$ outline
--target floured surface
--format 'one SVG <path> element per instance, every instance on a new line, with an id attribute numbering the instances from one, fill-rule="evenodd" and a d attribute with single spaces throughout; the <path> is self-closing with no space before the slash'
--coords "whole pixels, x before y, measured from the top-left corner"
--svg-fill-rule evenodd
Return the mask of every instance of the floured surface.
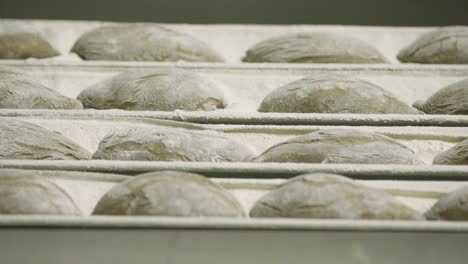
<path id="1" fill-rule="evenodd" d="M 462 127 L 378 127 L 320 126 L 270 126 L 252 125 L 248 126 L 238 125 L 203 125 L 172 121 L 141 119 L 133 118 L 108 120 L 104 119 L 76 119 L 37 117 L 18 117 L 18 119 L 29 122 L 59 133 L 72 140 L 92 153 L 96 151 L 99 143 L 104 136 L 119 129 L 134 127 L 163 128 L 171 127 L 184 131 L 202 131 L 207 134 L 218 135 L 225 134 L 227 138 L 238 140 L 243 143 L 257 155 L 274 145 L 296 136 L 327 128 L 354 129 L 371 132 L 378 132 L 390 137 L 405 145 L 415 152 L 426 164 L 431 164 L 433 157 L 439 153 L 448 149 L 468 136 L 468 127 Z"/>
<path id="2" fill-rule="evenodd" d="M 317 67 L 300 69 L 280 70 L 258 68 L 240 69 L 225 67 L 219 69 L 201 66 L 187 68 L 192 72 L 196 72 L 216 85 L 224 96 L 227 104 L 226 109 L 220 112 L 256 112 L 262 101 L 269 93 L 283 85 L 313 74 L 325 72 L 334 72 L 358 78 L 372 83 L 395 95 L 400 100 L 410 105 L 419 100 L 425 100 L 440 89 L 445 86 L 468 77 L 468 69 L 462 68 L 452 71 L 430 69 L 426 70 L 396 69 L 389 68 L 380 70 L 376 69 L 343 68 Z M 3 63 L 0 59 L 0 64 L 11 67 L 21 72 L 28 74 L 44 85 L 70 98 L 76 98 L 80 92 L 92 85 L 103 81 L 122 72 L 144 68 L 160 68 L 174 66 L 179 64 L 147 65 L 143 67 L 139 66 L 111 67 L 112 64 L 100 67 L 66 66 L 50 64 L 25 64 L 9 62 Z"/>
<path id="3" fill-rule="evenodd" d="M 439 181 L 435 182 L 428 181 L 422 182 L 400 181 L 392 181 L 382 180 L 374 181 L 356 180 L 357 183 L 384 190 L 389 192 L 402 202 L 417 211 L 424 212 L 432 206 L 444 193 L 449 192 L 462 186 L 466 186 L 468 183 L 460 182 L 443 182 Z M 70 195 L 70 196 L 85 215 L 89 215 L 100 198 L 119 181 L 98 180 L 94 179 L 86 180 L 86 173 L 82 173 L 83 177 L 79 179 L 72 179 L 76 175 L 60 177 L 56 175 L 46 177 L 50 180 L 55 183 Z M 253 205 L 260 197 L 286 180 L 280 179 L 263 180 L 259 179 L 211 179 L 230 191 L 238 200 L 244 208 L 246 214 Z"/>
<path id="4" fill-rule="evenodd" d="M 243 57 L 246 50 L 258 42 L 271 37 L 288 33 L 313 32 L 334 32 L 351 36 L 366 42 L 372 45 L 381 52 L 393 63 L 397 63 L 396 56 L 399 50 L 411 43 L 422 33 L 432 30 L 434 28 L 396 27 L 347 26 L 335 25 L 263 25 L 215 25 L 159 24 L 192 36 L 205 42 L 211 47 L 216 50 L 229 62 L 238 62 Z M 86 21 L 21 20 L 3 19 L 0 22 L 0 33 L 22 31 L 40 33 L 58 50 L 63 54 L 67 54 L 76 40 L 84 33 L 99 26 L 113 24 L 109 22 Z"/>

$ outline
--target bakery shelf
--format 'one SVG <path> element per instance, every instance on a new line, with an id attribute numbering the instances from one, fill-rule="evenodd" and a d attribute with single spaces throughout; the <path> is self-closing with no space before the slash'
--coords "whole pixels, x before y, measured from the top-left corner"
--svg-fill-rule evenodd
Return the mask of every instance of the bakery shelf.
<path id="1" fill-rule="evenodd" d="M 7 66 L 29 75 L 41 83 L 58 92 L 68 97 L 75 98 L 85 89 L 92 85 L 125 71 L 144 69 L 154 69 L 172 67 L 184 68 L 198 73 L 203 77 L 213 82 L 221 92 L 227 104 L 226 109 L 219 112 L 234 115 L 240 113 L 249 116 L 254 116 L 258 114 L 257 110 L 263 99 L 267 94 L 285 84 L 315 73 L 338 73 L 355 77 L 375 84 L 392 93 L 400 100 L 410 105 L 416 101 L 426 99 L 443 87 L 468 77 L 468 66 L 424 65 L 324 65 L 254 64 L 230 64 L 138 62 L 79 62 L 29 61 L 8 61 L 0 60 L 0 65 Z M 205 112 L 206 116 L 210 116 L 210 112 Z M 406 118 L 402 115 L 398 120 Z M 380 115 L 384 120 L 386 115 Z M 367 115 L 361 114 L 363 119 Z"/>
<path id="2" fill-rule="evenodd" d="M 29 122 L 43 127 L 49 130 L 57 132 L 70 139 L 92 153 L 96 151 L 101 140 L 107 135 L 119 129 L 126 129 L 138 127 L 145 128 L 168 128 L 183 132 L 198 132 L 206 134 L 219 135 L 235 140 L 249 147 L 254 155 L 258 155 L 270 147 L 285 140 L 322 129 L 355 129 L 363 131 L 379 133 L 387 136 L 408 147 L 426 164 L 431 164 L 434 157 L 459 142 L 467 138 L 468 134 L 468 126 L 455 127 L 433 126 L 362 126 L 332 125 L 255 125 L 203 124 L 132 116 L 106 115 L 87 115 L 73 114 L 69 115 L 64 110 L 61 115 L 38 114 L 10 116 L 0 116 L 0 120 L 14 119 Z"/>
<path id="3" fill-rule="evenodd" d="M 88 172 L 116 173 L 127 175 L 135 175 L 152 171 L 171 170 L 176 170 L 200 173 L 209 177 L 218 178 L 268 179 L 280 178 L 284 180 L 306 172 L 324 172 L 341 174 L 348 177 L 356 179 L 379 180 L 437 181 L 468 181 L 468 166 L 460 165 L 382 165 L 360 164 L 317 164 L 283 163 L 262 163 L 240 162 L 183 162 L 139 161 L 83 160 L 79 161 L 27 160 L 0 160 L 0 168 L 39 170 L 77 171 Z"/>

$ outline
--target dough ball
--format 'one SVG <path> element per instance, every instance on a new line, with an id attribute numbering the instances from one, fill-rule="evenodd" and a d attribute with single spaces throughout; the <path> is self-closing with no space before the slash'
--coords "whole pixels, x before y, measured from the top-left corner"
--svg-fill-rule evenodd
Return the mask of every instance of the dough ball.
<path id="1" fill-rule="evenodd" d="M 104 26 L 94 29 L 82 35 L 73 46 L 72 51 L 76 53 L 85 60 L 133 61 L 177 61 L 200 62 L 222 62 L 223 58 L 216 52 L 203 42 L 192 37 L 154 24 L 140 24 L 131 24 Z"/>
<path id="2" fill-rule="evenodd" d="M 328 74 L 318 74 L 301 79 L 285 85 L 275 90 L 266 96 L 259 107 L 260 112 L 306 113 L 350 113 L 373 114 L 387 114 L 391 113 L 404 114 L 419 114 L 420 112 L 414 108 L 402 102 L 394 95 L 388 92 L 382 88 L 369 82 L 338 74 L 326 73 Z"/>
<path id="3" fill-rule="evenodd" d="M 43 178 L 35 176 L 30 173 L 19 170 L 0 170 L 0 214 L 30 214 L 53 215 L 80 215 L 82 214 L 70 196 L 55 184 Z"/>
<path id="4" fill-rule="evenodd" d="M 0 108 L 17 109 L 82 109 L 82 104 L 77 100 L 66 97 L 55 91 L 37 82 L 28 76 L 4 67 L 0 67 Z"/>
<path id="5" fill-rule="evenodd" d="M 85 108 L 106 109 L 141 110 L 164 111 L 171 111 L 179 109 L 189 111 L 198 111 L 196 110 L 209 111 L 219 109 L 223 109 L 226 105 L 222 91 L 215 85 L 211 82 L 194 73 L 184 70 L 172 68 L 168 69 L 160 69 L 148 71 L 136 71 L 126 72 L 118 75 L 92 86 L 81 92 L 78 98 L 82 103 Z"/>
<path id="6" fill-rule="evenodd" d="M 447 27 L 442 27 L 424 34 L 420 36 L 417 40 L 412 43 L 407 47 L 401 50 L 397 56 L 401 62 L 436 64 L 468 64 L 468 26 L 449 26 Z"/>
<path id="7" fill-rule="evenodd" d="M 246 56 L 243 59 L 244 62 L 260 62 L 283 63 L 388 63 L 386 59 L 378 50 L 366 43 L 360 40 L 335 33 L 321 32 L 315 32 L 313 33 L 299 33 L 283 35 L 267 39 L 260 42 L 255 45 L 246 52 Z"/>
<path id="8" fill-rule="evenodd" d="M 91 157 L 90 153 L 67 138 L 58 133 L 50 131 L 41 127 L 27 122 L 11 119 L 2 119 L 0 123 L 0 159 L 19 159 L 48 160 L 85 160 Z"/>
<path id="9" fill-rule="evenodd" d="M 175 129 L 147 128 L 132 128 L 130 129 L 121 129 L 107 135 L 100 143 L 98 149 L 93 157 L 94 159 L 117 160 L 169 161 L 198 161 L 213 162 L 246 161 L 250 160 L 254 155 L 248 147 L 237 141 L 229 139 L 219 135 L 213 135 L 197 132 L 180 131 Z"/>
<path id="10" fill-rule="evenodd" d="M 465 140 L 457 144 L 453 147 L 443 152 L 438 154 L 433 160 L 433 164 L 448 165 L 468 165 L 468 139 Z"/>
<path id="11" fill-rule="evenodd" d="M 444 87 L 434 94 L 429 98 L 425 101 L 418 101 L 413 104 L 414 107 L 428 114 L 436 114 L 459 115 L 468 115 L 468 79 L 462 80 Z"/>
<path id="12" fill-rule="evenodd" d="M 38 34 L 34 33 L 10 33 L 6 34 L 0 35 L 0 59 L 16 59 L 39 58 L 47 58 L 56 56 L 61 55 L 51 45 Z"/>
<path id="13" fill-rule="evenodd" d="M 259 162 L 281 162 L 304 163 L 343 163 L 366 164 L 406 164 L 417 165 L 423 163 L 414 152 L 403 145 L 390 138 L 380 134 L 348 129 L 323 129 L 311 133 L 293 138 L 273 146 L 268 149 L 253 160 Z"/>
<path id="14" fill-rule="evenodd" d="M 94 210 L 93 214 L 98 215 L 144 215 L 161 216 L 184 217 L 244 217 L 244 212 L 242 206 L 230 193 L 208 179 L 198 174 L 175 171 L 160 171 L 140 175 L 116 185 L 101 198 Z"/>
<path id="15" fill-rule="evenodd" d="M 297 176 L 291 179 L 274 190 L 270 191 L 258 200 L 250 211 L 250 217 L 314 218 L 361 219 L 422 220 L 423 216 L 419 213 L 403 204 L 386 192 L 355 183 L 352 180 L 340 175 L 320 173 L 314 173 Z"/>
<path id="16" fill-rule="evenodd" d="M 443 196 L 434 204 L 432 208 L 427 211 L 425 215 L 428 220 L 437 220 L 460 221 L 468 221 L 468 186 L 464 186 Z"/>

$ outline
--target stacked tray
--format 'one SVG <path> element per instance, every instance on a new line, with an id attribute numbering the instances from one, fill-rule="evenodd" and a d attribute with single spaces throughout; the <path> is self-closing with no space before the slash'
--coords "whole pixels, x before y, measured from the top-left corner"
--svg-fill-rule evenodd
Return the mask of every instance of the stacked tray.
<path id="1" fill-rule="evenodd" d="M 0 221 L 3 235 L 0 241 L 6 252 L 6 259 L 58 263 L 65 258 L 79 258 L 100 263 L 128 263 L 134 251 L 149 248 L 140 258 L 145 261 L 157 260 L 173 263 L 212 262 L 237 263 L 255 256 L 257 263 L 283 263 L 287 261 L 329 261 L 331 256 L 337 262 L 350 263 L 393 263 L 397 262 L 420 263 L 435 262 L 459 263 L 466 254 L 463 246 L 468 240 L 468 224 L 463 222 L 333 220 L 196 218 L 89 216 L 100 197 L 115 184 L 139 173 L 164 170 L 179 170 L 199 173 L 222 185 L 239 200 L 246 212 L 259 197 L 291 177 L 308 172 L 331 172 L 350 177 L 365 185 L 385 190 L 413 209 L 424 213 L 441 196 L 463 185 L 468 178 L 468 166 L 430 165 L 434 156 L 468 137 L 468 116 L 383 114 L 379 115 L 343 114 L 258 113 L 257 109 L 263 98 L 275 88 L 310 74 L 333 72 L 354 76 L 381 86 L 407 104 L 426 99 L 444 86 L 468 77 L 468 66 L 399 64 L 395 58 L 397 51 L 431 28 L 395 28 L 338 26 L 265 26 L 203 25 L 164 25 L 203 40 L 218 51 L 226 59 L 225 63 L 139 62 L 84 61 L 68 53 L 75 40 L 84 32 L 107 22 L 78 22 L 2 19 L 0 23 L 0 33 L 22 30 L 39 32 L 64 55 L 55 58 L 39 60 L 1 60 L 0 64 L 27 73 L 42 83 L 66 96 L 74 98 L 86 87 L 127 70 L 177 67 L 198 73 L 220 86 L 227 99 L 226 109 L 209 112 L 93 110 L 26 110 L 0 109 L 0 121 L 8 119 L 23 120 L 62 134 L 93 153 L 104 136 L 117 129 L 140 127 L 173 129 L 223 135 L 247 144 L 256 155 L 282 141 L 325 128 L 351 128 L 385 135 L 413 150 L 426 165 L 386 165 L 212 162 L 115 161 L 107 160 L 59 161 L 0 160 L 0 170 L 24 169 L 52 181 L 65 190 L 86 216 L 1 216 Z M 267 37 L 284 32 L 327 31 L 349 33 L 376 46 L 393 63 L 380 65 L 358 64 L 264 64 L 239 62 L 248 47 Z M 61 249 L 64 255 L 50 252 L 50 248 Z M 214 253 L 209 256 L 199 255 L 207 250 Z M 268 254 L 258 253 L 269 248 Z M 45 234 L 49 239 L 39 240 Z M 25 250 L 32 254 L 21 254 Z"/>

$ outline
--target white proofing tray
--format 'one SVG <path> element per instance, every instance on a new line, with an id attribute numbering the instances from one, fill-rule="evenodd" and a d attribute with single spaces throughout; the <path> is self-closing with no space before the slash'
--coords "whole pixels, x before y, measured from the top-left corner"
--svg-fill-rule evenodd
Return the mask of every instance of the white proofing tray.
<path id="1" fill-rule="evenodd" d="M 425 100 L 440 89 L 445 86 L 468 77 L 468 66 L 450 66 L 381 65 L 349 65 L 339 64 L 335 65 L 313 64 L 306 65 L 268 64 L 241 64 L 189 63 L 135 62 L 68 62 L 0 60 L 0 65 L 11 67 L 32 76 L 40 82 L 68 97 L 76 98 L 80 92 L 90 86 L 113 76 L 121 72 L 140 69 L 152 69 L 172 67 L 179 67 L 198 73 L 216 84 L 222 92 L 227 104 L 226 109 L 217 111 L 215 113 L 236 115 L 243 112 L 255 114 L 261 102 L 267 94 L 285 84 L 315 73 L 333 72 L 351 76 L 366 80 L 380 86 L 393 94 L 402 101 L 410 105 L 419 100 Z M 386 115 L 378 115 L 385 118 Z"/>
<path id="2" fill-rule="evenodd" d="M 270 184 L 267 179 L 286 179 L 306 172 L 328 172 L 341 174 L 355 179 L 368 180 L 373 184 L 383 181 L 380 187 L 387 188 L 395 183 L 398 190 L 391 191 L 404 196 L 416 190 L 423 192 L 408 200 L 410 205 L 424 211 L 439 197 L 435 192 L 444 192 L 463 185 L 468 178 L 468 166 L 413 165 L 374 165 L 352 164 L 306 164 L 280 163 L 180 162 L 119 161 L 105 160 L 63 161 L 31 160 L 0 160 L 0 168 L 29 169 L 116 173 L 130 175 L 159 170 L 179 170 L 200 173 L 209 177 L 230 180 L 242 179 L 241 185 L 245 188 L 247 183 L 255 185 L 257 189 L 263 189 Z M 246 143 L 257 154 L 272 145 L 292 137 L 322 128 L 349 128 L 345 126 L 273 126 L 251 125 L 206 125 L 144 118 L 88 117 L 64 117 L 46 116 L 19 117 L 15 118 L 30 122 L 60 133 L 93 152 L 101 139 L 106 134 L 120 128 L 137 127 L 170 128 L 188 131 L 201 131 L 208 134 L 223 134 L 227 137 Z M 358 127 L 362 130 L 373 131 L 385 134 L 410 147 L 428 164 L 434 155 L 466 137 L 468 128 L 464 127 L 373 127 Z M 83 189 L 75 186 L 63 188 L 75 193 L 76 200 L 85 199 L 82 211 L 89 212 L 97 200 L 111 185 L 102 185 L 94 181 L 85 183 Z M 262 192 L 247 190 L 239 198 L 247 209 L 252 203 Z M 79 193 L 84 189 L 91 191 L 91 195 Z M 83 179 L 78 173 L 74 175 L 79 180 Z M 406 191 L 399 190 L 402 183 Z M 5 119 L 13 117 L 1 117 L 0 121 Z M 228 183 L 232 186 L 239 186 L 234 183 Z M 90 203 L 90 198 L 96 199 Z M 123 179 L 119 175 L 118 180 Z"/>
<path id="3" fill-rule="evenodd" d="M 468 241 L 468 224 L 463 222 L 395 221 L 384 221 L 317 219 L 187 218 L 131 216 L 86 216 L 2 215 L 0 219 L 0 245 L 2 249 L 2 259 L 9 263 L 64 263 L 74 258 L 86 263 L 110 264 L 135 262 L 142 263 L 152 263 L 156 261 L 164 263 L 238 263 L 242 261 L 260 263 L 308 262 L 312 261 L 322 263 L 333 258 L 334 263 L 462 263 L 466 255 L 465 245 Z M 31 173 L 51 180 L 68 192 L 85 214 L 88 214 L 101 195 L 115 184 L 128 178 L 128 176 L 97 173 L 66 171 L 30 171 Z M 404 203 L 423 212 L 442 194 L 460 186 L 452 182 L 429 182 L 416 186 L 403 181 L 359 181 L 359 183 L 389 191 Z M 213 179 L 235 195 L 247 210 L 258 197 L 284 180 Z M 389 242 L 393 248 L 388 249 Z"/>
<path id="4" fill-rule="evenodd" d="M 245 25 L 201 25 L 167 24 L 165 26 L 187 33 L 203 40 L 227 58 L 226 63 L 147 62 L 91 61 L 84 61 L 74 56 L 66 55 L 49 59 L 7 60 L 0 60 L 0 65 L 9 66 L 30 74 L 39 81 L 67 96 L 74 98 L 83 90 L 93 84 L 122 72 L 130 70 L 178 67 L 197 72 L 216 83 L 224 93 L 228 108 L 222 111 L 182 113 L 190 118 L 186 121 L 228 123 L 285 124 L 342 124 L 365 125 L 371 124 L 392 125 L 438 125 L 460 126 L 468 124 L 468 116 L 399 115 L 358 115 L 296 114 L 265 114 L 255 112 L 262 100 L 268 93 L 284 84 L 314 73 L 333 72 L 354 76 L 374 83 L 393 93 L 402 101 L 411 104 L 418 100 L 424 100 L 444 86 L 468 77 L 468 65 L 434 65 L 398 64 L 394 58 L 397 51 L 411 42 L 420 34 L 434 28 L 382 27 L 306 25 L 281 26 Z M 344 33 L 366 41 L 374 45 L 390 59 L 394 64 L 293 64 L 241 63 L 240 60 L 246 49 L 256 42 L 273 35 L 307 31 L 328 31 Z M 84 32 L 110 22 L 77 21 L 26 20 L 0 19 L 0 32 L 30 31 L 39 32 L 64 54 L 67 54 L 76 39 Z M 169 116 L 172 112 L 152 112 L 160 116 Z"/>
<path id="5" fill-rule="evenodd" d="M 412 148 L 427 164 L 438 153 L 467 137 L 468 118 L 463 116 L 399 115 L 262 114 L 255 112 L 263 97 L 269 92 L 283 84 L 317 72 L 337 72 L 368 80 L 390 91 L 409 104 L 426 98 L 445 85 L 468 77 L 468 66 L 399 64 L 395 57 L 397 52 L 430 28 L 363 27 L 359 26 L 311 26 L 195 25 L 173 24 L 165 26 L 191 35 L 205 42 L 227 59 L 225 63 L 98 62 L 82 60 L 68 51 L 82 33 L 105 23 L 101 22 L 25 20 L 0 19 L 0 32 L 30 31 L 42 33 L 63 55 L 52 59 L 17 61 L 0 60 L 0 65 L 10 66 L 30 74 L 43 83 L 67 96 L 74 97 L 89 85 L 126 70 L 177 66 L 197 72 L 217 83 L 224 91 L 229 103 L 228 109 L 211 113 L 197 112 L 179 112 L 69 111 L 0 110 L 0 116 L 19 118 L 62 133 L 93 152 L 105 133 L 118 127 L 141 126 L 173 126 L 188 129 L 211 129 L 246 142 L 255 142 L 254 151 L 258 153 L 276 142 L 323 127 L 363 126 L 358 129 L 381 132 Z M 467 260 L 468 224 L 463 222 L 432 222 L 271 219 L 244 219 L 128 217 L 0 216 L 0 246 L 4 263 L 69 263 L 71 259 L 86 263 L 112 264 L 125 263 L 299 263 L 463 263 Z M 339 173 L 357 179 L 360 183 L 389 191 L 406 204 L 422 212 L 428 208 L 443 194 L 466 184 L 468 166 L 414 166 L 325 164 L 215 163 L 112 161 L 46 161 L 0 160 L 0 168 L 46 169 L 57 171 L 39 173 L 55 182 L 69 193 L 85 214 L 89 214 L 100 196 L 115 184 L 129 176 L 93 172 L 110 172 L 131 175 L 155 170 L 174 169 L 197 172 L 213 178 L 236 196 L 247 210 L 258 197 L 287 178 L 309 171 L 325 171 Z M 258 41 L 280 33 L 330 31 L 344 33 L 365 41 L 379 49 L 393 64 L 387 65 L 248 64 L 239 62 L 246 50 Z M 251 126 L 237 125 L 200 125 L 164 122 L 154 118 L 216 124 L 264 124 Z"/>
<path id="6" fill-rule="evenodd" d="M 89 216 L 100 198 L 111 188 L 116 184 L 132 177 L 127 175 L 67 170 L 25 170 L 5 169 L 1 168 L 0 173 L 7 172 L 11 174 L 38 176 L 49 180 L 55 183 L 65 191 L 75 202 L 80 209 L 84 216 Z M 464 182 L 442 181 L 427 181 L 421 182 L 417 185 L 410 181 L 378 180 L 357 180 L 355 182 L 368 186 L 380 189 L 390 193 L 403 203 L 412 208 L 423 213 L 427 210 L 444 194 L 462 186 L 466 186 L 468 183 Z M 274 189 L 280 184 L 286 181 L 286 179 L 277 179 L 219 178 L 211 178 L 212 181 L 218 183 L 231 193 L 242 205 L 246 214 L 257 200 L 268 191 Z M 210 168 L 202 167 L 196 172 L 202 175 L 208 176 L 212 171 Z M 188 170 L 183 164 L 181 166 L 182 170 Z M 246 171 L 242 174 L 248 174 Z"/>
<path id="7" fill-rule="evenodd" d="M 365 41 L 379 50 L 393 63 L 397 63 L 396 56 L 399 50 L 411 43 L 421 34 L 435 28 L 433 27 L 385 27 L 363 26 L 321 25 L 231 25 L 227 24 L 213 25 L 181 24 L 158 24 L 192 36 L 203 41 L 218 52 L 229 62 L 239 62 L 244 55 L 246 50 L 258 42 L 270 37 L 288 33 L 305 32 L 318 32 L 323 31 L 344 34 Z M 75 42 L 82 34 L 99 26 L 119 23 L 92 21 L 35 20 L 0 19 L 0 33 L 16 32 L 21 31 L 40 33 L 46 39 L 60 52 L 64 55 L 64 59 L 80 60 L 75 56 L 66 56 Z"/>
<path id="8" fill-rule="evenodd" d="M 431 164 L 435 155 L 448 149 L 468 137 L 468 127 L 442 127 L 380 126 L 361 126 L 357 127 L 343 126 L 330 126 L 318 125 L 299 126 L 251 125 L 196 124 L 185 122 L 147 118 L 104 116 L 69 116 L 42 115 L 38 116 L 0 117 L 0 120 L 11 118 L 29 122 L 59 133 L 72 140 L 92 153 L 96 151 L 100 142 L 104 136 L 119 129 L 138 127 L 157 128 L 172 128 L 184 131 L 202 131 L 208 134 L 222 134 L 229 138 L 237 140 L 250 147 L 253 153 L 258 155 L 270 147 L 287 139 L 322 129 L 338 128 L 343 129 L 355 129 L 372 132 L 377 132 L 388 136 L 409 147 L 427 164 Z"/>

